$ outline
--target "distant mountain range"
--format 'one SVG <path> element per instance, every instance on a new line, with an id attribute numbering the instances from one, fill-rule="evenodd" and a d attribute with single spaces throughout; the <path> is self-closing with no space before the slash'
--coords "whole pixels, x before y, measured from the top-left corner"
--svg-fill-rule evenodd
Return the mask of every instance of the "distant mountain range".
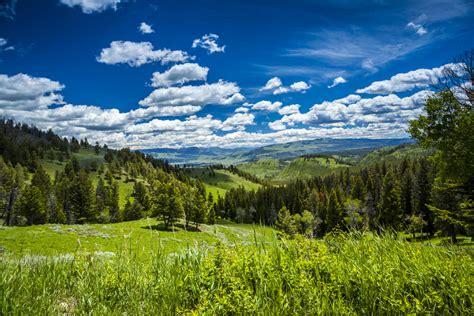
<path id="1" fill-rule="evenodd" d="M 176 149 L 165 148 L 144 150 L 143 152 L 153 155 L 154 157 L 166 160 L 173 164 L 181 164 L 206 165 L 219 163 L 227 165 L 256 161 L 262 159 L 290 159 L 305 155 L 314 154 L 356 154 L 363 155 L 375 149 L 388 146 L 395 146 L 406 143 L 413 143 L 413 140 L 405 138 L 401 139 L 366 139 L 362 138 L 346 139 L 338 139 L 324 138 L 319 139 L 291 142 L 287 143 L 270 145 L 256 148 L 241 148 L 231 149 L 216 147 L 205 148 L 195 147 Z"/>

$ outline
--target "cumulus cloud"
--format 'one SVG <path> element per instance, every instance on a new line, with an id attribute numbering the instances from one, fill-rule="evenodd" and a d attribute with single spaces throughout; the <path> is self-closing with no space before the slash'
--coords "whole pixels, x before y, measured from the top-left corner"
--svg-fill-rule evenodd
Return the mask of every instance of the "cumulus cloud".
<path id="1" fill-rule="evenodd" d="M 280 120 L 276 120 L 278 121 L 270 122 L 268 123 L 268 127 L 273 130 L 279 131 L 280 130 L 284 130 L 286 129 L 286 125 Z"/>
<path id="2" fill-rule="evenodd" d="M 308 90 L 312 87 L 304 81 L 295 82 L 289 86 L 283 86 L 283 84 L 280 78 L 278 77 L 274 77 L 270 79 L 269 79 L 265 85 L 265 86 L 258 90 L 262 92 L 267 91 L 271 91 L 275 95 L 287 93 L 292 92 L 298 92 L 305 93 L 307 89 Z"/>
<path id="3" fill-rule="evenodd" d="M 254 120 L 255 116 L 253 114 L 245 113 L 237 113 L 232 116 L 226 119 L 223 123 L 221 130 L 225 131 L 238 130 L 245 130 L 245 126 L 250 125 L 255 125 Z"/>
<path id="4" fill-rule="evenodd" d="M 195 63 L 187 63 L 183 64 L 175 65 L 166 71 L 162 73 L 158 72 L 153 73 L 152 82 L 152 87 L 168 87 L 176 85 L 182 85 L 185 83 L 192 81 L 206 81 L 209 69 L 208 67 L 202 67 Z"/>
<path id="5" fill-rule="evenodd" d="M 200 38 L 194 40 L 191 47 L 195 48 L 199 47 L 207 50 L 209 55 L 218 52 L 219 54 L 219 52 L 223 53 L 225 50 L 226 45 L 220 46 L 217 42 L 219 38 L 218 34 L 211 33 L 204 35 Z"/>
<path id="6" fill-rule="evenodd" d="M 406 137 L 408 121 L 423 113 L 424 101 L 434 92 L 423 90 L 409 96 L 401 97 L 394 94 L 383 95 L 367 98 L 354 94 L 336 100 L 320 102 L 303 113 L 299 104 L 291 104 L 283 107 L 281 102 L 262 101 L 255 103 L 245 103 L 227 118 L 218 119 L 209 115 L 201 117 L 194 115 L 208 104 L 233 104 L 243 101 L 240 89 L 235 83 L 220 81 L 216 83 L 197 86 L 171 86 L 159 87 L 141 102 L 142 107 L 123 112 L 115 108 L 103 108 L 91 105 L 75 105 L 64 102 L 61 93 L 64 87 L 61 83 L 47 78 L 40 78 L 22 74 L 12 76 L 0 75 L 0 116 L 34 124 L 43 129 L 51 128 L 60 135 L 65 136 L 86 137 L 91 141 L 105 142 L 112 147 L 128 146 L 134 149 L 165 147 L 211 146 L 217 143 L 224 147 L 260 146 L 277 142 L 285 142 L 326 137 L 338 138 L 359 137 L 377 138 Z M 268 122 L 269 131 L 247 132 L 249 126 L 255 125 L 255 115 L 248 112 L 254 110 L 278 112 L 282 117 L 274 122 Z M 168 84 L 169 77 L 162 81 Z M 178 120 L 177 116 L 187 116 Z"/>
<path id="7" fill-rule="evenodd" d="M 154 119 L 146 123 L 138 124 L 129 127 L 127 130 L 128 133 L 137 134 L 150 133 L 155 132 L 178 131 L 194 131 L 202 129 L 217 129 L 222 126 L 222 122 L 219 120 L 213 118 L 212 115 L 208 115 L 205 117 L 189 116 L 186 120 L 182 121 L 177 119 L 173 120 L 166 120 Z"/>
<path id="8" fill-rule="evenodd" d="M 420 69 L 412 71 L 406 73 L 402 73 L 392 76 L 389 80 L 377 81 L 362 89 L 358 89 L 356 93 L 379 94 L 388 94 L 396 92 L 402 92 L 411 90 L 417 88 L 426 88 L 434 84 L 438 83 L 440 78 L 442 78 L 446 69 L 452 69 L 456 71 L 461 71 L 460 65 L 456 64 L 447 64 L 440 67 L 429 69 Z"/>
<path id="9" fill-rule="evenodd" d="M 334 102 L 337 103 L 345 104 L 349 104 L 354 103 L 360 100 L 361 98 L 361 96 L 353 94 L 351 94 L 343 98 L 335 100 Z"/>
<path id="10" fill-rule="evenodd" d="M 249 108 L 245 107 L 239 107 L 233 112 L 238 113 L 245 113 L 249 112 Z"/>
<path id="11" fill-rule="evenodd" d="M 416 34 L 420 35 L 421 36 L 426 35 L 424 34 L 428 33 L 428 32 L 426 28 L 419 24 L 417 24 L 413 22 L 409 22 L 407 25 L 407 28 L 411 29 L 416 32 Z"/>
<path id="12" fill-rule="evenodd" d="M 109 8 L 115 10 L 117 9 L 117 4 L 121 2 L 121 0 L 60 0 L 60 2 L 72 8 L 73 7 L 78 6 L 81 8 L 82 12 L 86 14 L 90 14 L 96 12 L 101 12 Z"/>
<path id="13" fill-rule="evenodd" d="M 244 103 L 243 106 L 249 107 L 254 110 L 259 110 L 264 111 L 275 112 L 279 110 L 282 104 L 281 102 L 277 101 L 278 102 L 273 102 L 265 100 L 263 100 L 254 104 L 248 103 Z"/>
<path id="14" fill-rule="evenodd" d="M 260 89 L 260 91 L 264 91 L 273 90 L 281 86 L 282 86 L 282 82 L 280 78 L 276 77 L 272 77 L 274 78 L 269 79 L 265 85 L 265 86 Z"/>
<path id="15" fill-rule="evenodd" d="M 155 90 L 146 98 L 139 102 L 140 105 L 145 106 L 178 106 L 187 105 L 202 106 L 210 104 L 219 105 L 229 105 L 241 102 L 245 99 L 244 96 L 240 94 L 240 88 L 234 83 L 221 80 L 216 83 L 200 85 L 201 86 L 187 86 L 175 87 L 159 88 Z"/>
<path id="16" fill-rule="evenodd" d="M 162 49 L 154 50 L 153 45 L 149 42 L 114 41 L 110 43 L 110 47 L 102 49 L 100 56 L 97 57 L 97 61 L 106 64 L 127 64 L 133 67 L 137 67 L 147 63 L 155 62 L 159 62 L 163 65 L 170 63 L 182 63 L 194 59 L 194 57 L 190 56 L 185 52 L 180 50 L 171 50 L 166 48 Z"/>
<path id="17" fill-rule="evenodd" d="M 202 106 L 184 105 L 182 106 L 155 106 L 144 108 L 135 109 L 128 112 L 128 117 L 132 120 L 138 120 L 147 119 L 155 117 L 178 116 L 186 116 L 194 114 L 202 110 Z"/>
<path id="18" fill-rule="evenodd" d="M 18 74 L 13 76 L 0 75 L 0 105 L 2 109 L 30 110 L 36 108 L 46 108 L 52 104 L 59 104 L 63 103 L 62 97 L 59 93 L 65 86 L 56 81 L 53 81 L 47 78 L 32 77 L 25 74 Z"/>
<path id="19" fill-rule="evenodd" d="M 334 79 L 332 84 L 328 86 L 328 88 L 332 88 L 340 84 L 346 83 L 347 81 L 346 79 L 340 76 Z"/>
<path id="20" fill-rule="evenodd" d="M 144 34 L 150 34 L 155 32 L 152 27 L 153 26 L 146 24 L 148 23 L 142 22 L 141 23 L 138 28 L 141 33 Z"/>
<path id="21" fill-rule="evenodd" d="M 292 104 L 287 106 L 286 106 L 279 109 L 278 112 L 281 115 L 287 115 L 300 113 L 299 108 L 300 110 L 300 105 L 298 104 Z"/>

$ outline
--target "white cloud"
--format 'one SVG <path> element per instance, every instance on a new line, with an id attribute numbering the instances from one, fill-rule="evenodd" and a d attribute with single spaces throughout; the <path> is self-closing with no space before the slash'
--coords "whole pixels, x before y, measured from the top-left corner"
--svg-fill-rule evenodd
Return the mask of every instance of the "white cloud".
<path id="1" fill-rule="evenodd" d="M 63 103 L 62 96 L 58 94 L 65 86 L 56 81 L 53 81 L 47 78 L 32 77 L 25 74 L 18 74 L 13 76 L 0 75 L 0 108 L 5 109 L 28 110 L 36 108 L 46 108 L 52 104 L 59 104 Z"/>
<path id="2" fill-rule="evenodd" d="M 100 56 L 97 57 L 97 61 L 106 64 L 116 64 L 125 63 L 131 66 L 136 67 L 140 66 L 144 64 L 158 61 L 162 64 L 187 62 L 188 61 L 194 59 L 194 57 L 190 56 L 185 52 L 180 50 L 170 50 L 166 48 L 162 49 L 154 50 L 153 45 L 149 42 L 112 41 L 110 47 L 102 49 Z"/>
<path id="3" fill-rule="evenodd" d="M 303 81 L 296 82 L 287 87 L 288 86 L 283 86 L 283 84 L 280 78 L 278 77 L 274 77 L 270 79 L 269 79 L 265 85 L 265 86 L 259 89 L 259 91 L 263 92 L 264 91 L 271 91 L 275 95 L 287 93 L 292 92 L 298 92 L 305 93 L 306 91 L 307 90 L 311 88 L 311 86 L 305 82 Z"/>
<path id="4" fill-rule="evenodd" d="M 276 77 L 272 77 L 274 78 L 269 79 L 265 85 L 265 86 L 260 89 L 260 91 L 264 91 L 273 90 L 281 86 L 282 86 L 282 82 L 280 78 Z"/>
<path id="5" fill-rule="evenodd" d="M 138 28 L 141 33 L 144 34 L 150 34 L 155 32 L 152 27 L 153 26 L 146 24 L 148 23 L 142 22 L 141 23 Z"/>
<path id="6" fill-rule="evenodd" d="M 299 108 L 300 110 L 300 105 L 298 104 L 290 104 L 292 105 L 285 106 L 278 110 L 278 113 L 281 115 L 287 115 L 300 113 Z"/>
<path id="7" fill-rule="evenodd" d="M 418 35 L 422 36 L 428 33 L 427 29 L 421 25 L 413 22 L 409 22 L 407 25 L 407 27 L 415 31 Z"/>
<path id="8" fill-rule="evenodd" d="M 292 84 L 288 87 L 284 86 L 281 86 L 274 90 L 273 93 L 275 95 L 283 94 L 291 92 L 298 92 L 305 93 L 308 89 L 312 88 L 310 87 L 312 86 L 303 81 L 299 81 Z"/>
<path id="9" fill-rule="evenodd" d="M 434 84 L 438 83 L 440 78 L 443 77 L 443 72 L 448 68 L 460 71 L 459 65 L 455 64 L 447 64 L 440 67 L 429 69 L 420 69 L 412 71 L 406 73 L 402 73 L 392 76 L 389 80 L 377 81 L 362 89 L 358 89 L 356 93 L 379 94 L 389 94 L 395 92 L 402 92 L 411 90 L 417 88 L 426 88 Z"/>
<path id="10" fill-rule="evenodd" d="M 209 69 L 208 67 L 202 67 L 195 63 L 187 63 L 183 64 L 175 65 L 166 71 L 162 73 L 158 72 L 153 73 L 152 82 L 152 87 L 168 87 L 176 85 L 181 85 L 188 82 L 193 81 L 206 81 Z"/>
<path id="11" fill-rule="evenodd" d="M 233 112 L 238 113 L 245 113 L 249 112 L 249 108 L 245 107 L 239 107 Z"/>
<path id="12" fill-rule="evenodd" d="M 136 109 L 129 112 L 128 113 L 130 119 L 135 120 L 149 119 L 155 117 L 178 116 L 186 116 L 194 114 L 202 110 L 202 106 L 184 105 L 182 106 L 164 106 L 160 107 L 156 106 L 149 107 Z"/>
<path id="13" fill-rule="evenodd" d="M 336 123 L 352 126 L 376 123 L 395 123 L 406 124 L 408 120 L 417 117 L 422 111 L 424 103 L 427 97 L 431 95 L 431 91 L 423 90 L 409 97 L 401 98 L 393 94 L 386 96 L 378 96 L 374 98 L 364 99 L 350 95 L 344 98 L 330 102 L 328 101 L 313 105 L 308 112 L 304 113 L 297 112 L 285 115 L 279 120 L 272 122 L 270 128 L 279 130 L 283 129 L 282 125 L 289 126 L 293 126 L 297 124 L 306 124 L 312 126 L 325 126 Z"/>
<path id="14" fill-rule="evenodd" d="M 133 134 L 139 134 L 156 132 L 177 131 L 196 131 L 202 129 L 208 129 L 206 130 L 217 129 L 223 125 L 221 121 L 213 118 L 211 114 L 205 117 L 192 116 L 183 121 L 175 119 L 176 120 L 164 120 L 154 119 L 146 123 L 138 124 L 131 126 L 126 131 Z"/>
<path id="15" fill-rule="evenodd" d="M 105 10 L 110 8 L 116 11 L 117 7 L 117 4 L 121 2 L 121 0 L 60 0 L 60 2 L 70 7 L 79 6 L 85 14 L 90 14 L 96 12 L 101 12 Z"/>
<path id="16" fill-rule="evenodd" d="M 245 130 L 245 126 L 250 125 L 255 125 L 254 121 L 255 117 L 253 114 L 243 113 L 237 113 L 232 116 L 226 119 L 223 123 L 221 130 L 225 131 L 238 130 Z"/>
<path id="17" fill-rule="evenodd" d="M 115 108 L 105 108 L 89 105 L 75 105 L 64 102 L 61 93 L 64 87 L 61 83 L 45 78 L 37 78 L 22 74 L 12 76 L 0 75 L 0 116 L 35 125 L 42 129 L 50 128 L 60 135 L 65 136 L 86 137 L 91 141 L 107 142 L 110 147 L 121 147 L 128 146 L 134 149 L 165 147 L 187 147 L 191 146 L 208 147 L 217 144 L 222 147 L 260 146 L 273 143 L 312 139 L 320 137 L 346 138 L 351 137 L 385 138 L 406 137 L 408 121 L 423 113 L 423 106 L 426 99 L 433 92 L 424 90 L 406 97 L 400 97 L 394 94 L 364 98 L 354 94 L 332 101 L 320 102 L 301 114 L 299 104 L 294 104 L 283 107 L 281 102 L 260 101 L 254 104 L 246 103 L 234 113 L 224 119 L 217 119 L 209 115 L 202 117 L 194 115 L 208 104 L 233 104 L 243 100 L 239 87 L 234 83 L 224 81 L 197 86 L 166 87 L 157 89 L 141 102 L 142 108 L 135 108 L 127 112 L 121 112 Z M 255 114 L 248 113 L 248 109 L 278 112 L 283 117 L 273 122 L 266 122 L 272 131 L 246 132 L 247 127 L 255 124 Z M 157 119 L 166 116 L 189 116 L 184 119 Z"/>
<path id="18" fill-rule="evenodd" d="M 215 53 L 218 52 L 222 52 L 222 54 L 225 50 L 226 45 L 220 46 L 218 45 L 217 41 L 220 37 L 216 34 L 211 33 L 204 35 L 200 38 L 194 40 L 191 47 L 195 48 L 200 47 L 207 50 L 209 54 Z"/>
<path id="19" fill-rule="evenodd" d="M 279 110 L 282 104 L 281 102 L 277 101 L 278 102 L 273 102 L 265 100 L 263 100 L 254 104 L 248 103 L 244 103 L 243 106 L 249 107 L 254 110 L 260 110 L 264 111 L 275 112 Z"/>
<path id="20" fill-rule="evenodd" d="M 6 39 L 2 38 L 0 38 L 0 52 L 3 51 L 15 50 L 15 47 L 13 46 L 4 47 L 7 45 L 8 41 Z"/>
<path id="21" fill-rule="evenodd" d="M 206 84 L 199 86 L 187 86 L 175 87 L 159 88 L 155 90 L 146 98 L 139 102 L 140 105 L 145 106 L 181 106 L 185 105 L 204 106 L 209 104 L 222 105 L 228 105 L 242 102 L 245 98 L 240 93 L 240 88 L 234 83 L 220 80 L 216 83 Z"/>
<path id="22" fill-rule="evenodd" d="M 339 99 L 338 99 L 332 102 L 344 104 L 349 104 L 354 103 L 360 100 L 362 98 L 359 95 L 351 94 L 343 98 Z"/>
<path id="23" fill-rule="evenodd" d="M 280 120 L 276 120 L 278 121 L 270 122 L 268 123 L 268 127 L 273 130 L 279 131 L 280 130 L 284 130 L 286 129 L 286 125 Z"/>
<path id="24" fill-rule="evenodd" d="M 303 81 L 299 81 L 292 84 L 290 86 L 291 91 L 295 91 L 299 92 L 304 91 L 310 88 L 311 87 L 310 85 Z"/>
<path id="25" fill-rule="evenodd" d="M 340 84 L 346 83 L 347 81 L 346 79 L 340 76 L 334 79 L 332 84 L 328 86 L 328 88 L 332 88 Z"/>

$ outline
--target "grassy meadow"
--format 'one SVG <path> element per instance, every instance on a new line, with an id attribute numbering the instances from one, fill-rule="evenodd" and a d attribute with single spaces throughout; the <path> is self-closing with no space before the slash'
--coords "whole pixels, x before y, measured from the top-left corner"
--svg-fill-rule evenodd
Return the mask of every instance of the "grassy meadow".
<path id="1" fill-rule="evenodd" d="M 275 159 L 264 159 L 253 162 L 241 164 L 237 166 L 238 169 L 247 173 L 251 174 L 275 184 L 283 184 L 298 179 L 309 179 L 313 177 L 328 175 L 340 169 L 349 167 L 349 165 L 342 163 L 333 157 L 329 156 L 325 157 L 302 157 L 286 161 Z"/>
<path id="2" fill-rule="evenodd" d="M 196 232 L 193 226 L 187 231 L 182 223 L 177 223 L 172 230 L 165 230 L 162 224 L 155 219 L 148 218 L 141 220 L 111 224 L 65 225 L 50 224 L 22 227 L 16 227 L 0 226 L 0 245 L 5 253 L 15 256 L 30 256 L 41 255 L 52 256 L 76 253 L 119 253 L 125 248 L 132 251 L 141 258 L 145 259 L 154 251 L 158 250 L 170 253 L 196 246 L 203 248 L 210 247 L 217 242 L 230 246 L 252 243 L 256 237 L 262 241 L 268 242 L 275 239 L 274 231 L 270 228 L 248 224 L 235 224 L 222 220 L 220 224 L 210 225 L 201 224 Z"/>
<path id="3" fill-rule="evenodd" d="M 208 193 L 212 193 L 215 198 L 219 195 L 224 196 L 227 191 L 233 188 L 243 187 L 247 190 L 254 190 L 259 189 L 260 185 L 243 178 L 227 170 L 223 170 L 213 169 L 214 173 L 212 173 L 209 169 L 205 168 L 190 168 L 186 170 L 189 176 L 201 180 L 204 184 Z"/>
<path id="4" fill-rule="evenodd" d="M 472 288 L 474 281 L 474 261 L 469 249 L 451 246 L 440 247 L 418 243 L 411 243 L 391 235 L 378 236 L 371 233 L 353 233 L 327 236 L 324 240 L 299 239 L 288 241 L 278 241 L 270 229 L 230 224 L 203 227 L 203 232 L 161 232 L 140 227 L 147 224 L 146 220 L 129 223 L 113 224 L 108 228 L 92 225 L 84 230 L 93 230 L 109 236 L 84 236 L 76 232 L 59 233 L 59 229 L 68 231 L 68 226 L 55 227 L 50 225 L 2 230 L 0 243 L 7 248 L 0 257 L 0 314 L 151 314 L 342 314 L 346 315 L 369 314 L 455 314 L 472 315 L 474 299 Z M 171 238 L 187 241 L 178 243 Z M 79 247 L 75 238 L 81 239 Z M 31 245 L 26 245 L 25 240 L 30 240 Z"/>

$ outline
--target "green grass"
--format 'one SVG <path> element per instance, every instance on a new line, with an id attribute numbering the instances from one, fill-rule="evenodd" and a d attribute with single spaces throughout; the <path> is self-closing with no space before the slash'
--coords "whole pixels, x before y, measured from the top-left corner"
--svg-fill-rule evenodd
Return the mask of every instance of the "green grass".
<path id="1" fill-rule="evenodd" d="M 274 184 L 283 184 L 298 179 L 309 179 L 313 177 L 327 175 L 339 169 L 349 167 L 349 165 L 339 163 L 334 157 L 329 156 L 327 157 L 322 157 L 306 158 L 302 157 L 287 161 L 281 161 L 274 159 L 265 159 L 255 162 L 238 165 L 239 170 L 252 174 L 262 179 L 269 181 Z"/>
<path id="2" fill-rule="evenodd" d="M 285 167 L 285 163 L 280 161 L 277 159 L 262 159 L 255 162 L 244 163 L 237 166 L 238 169 L 242 171 L 256 176 L 261 179 L 270 180 L 279 174 Z"/>
<path id="3" fill-rule="evenodd" d="M 230 245 L 252 242 L 255 232 L 259 239 L 268 241 L 274 238 L 273 229 L 250 225 L 238 225 L 230 223 L 225 223 L 221 225 L 200 225 L 200 232 L 186 231 L 178 224 L 173 231 L 165 231 L 155 219 L 144 219 L 142 220 L 109 224 L 71 225 L 62 225 L 52 224 L 23 227 L 10 227 L 0 226 L 0 246 L 8 253 L 14 255 L 52 255 L 69 254 L 79 252 L 111 252 L 115 253 L 120 252 L 122 247 L 126 245 L 138 253 L 142 258 L 146 258 L 152 250 L 159 246 L 168 253 L 178 251 L 198 244 L 204 247 L 219 242 Z"/>
<path id="4" fill-rule="evenodd" d="M 146 254 L 149 260 L 140 260 L 144 251 L 133 247 L 137 237 L 132 235 L 114 254 L 77 252 L 67 255 L 49 257 L 27 256 L 20 258 L 6 254 L 0 256 L 0 314 L 89 314 L 93 315 L 144 314 L 267 314 L 271 315 L 306 314 L 356 315 L 363 314 L 385 315 L 390 314 L 440 314 L 473 315 L 474 264 L 472 255 L 465 249 L 450 246 L 436 247 L 410 243 L 390 235 L 378 236 L 368 233 L 364 234 L 352 233 L 328 238 L 322 241 L 300 239 L 287 242 L 260 242 L 258 237 L 245 244 L 216 243 L 203 247 L 199 244 L 182 247 L 182 252 L 168 253 L 159 243 Z M 192 235 L 191 231 L 182 233 Z"/>
<path id="5" fill-rule="evenodd" d="M 186 170 L 191 177 L 201 179 L 205 185 L 206 189 L 208 193 L 212 193 L 214 197 L 220 196 L 224 196 L 227 191 L 234 188 L 243 187 L 247 190 L 257 190 L 260 186 L 259 184 L 252 182 L 226 170 L 220 170 L 214 169 L 215 176 L 211 176 L 211 171 L 206 168 L 191 168 Z"/>

